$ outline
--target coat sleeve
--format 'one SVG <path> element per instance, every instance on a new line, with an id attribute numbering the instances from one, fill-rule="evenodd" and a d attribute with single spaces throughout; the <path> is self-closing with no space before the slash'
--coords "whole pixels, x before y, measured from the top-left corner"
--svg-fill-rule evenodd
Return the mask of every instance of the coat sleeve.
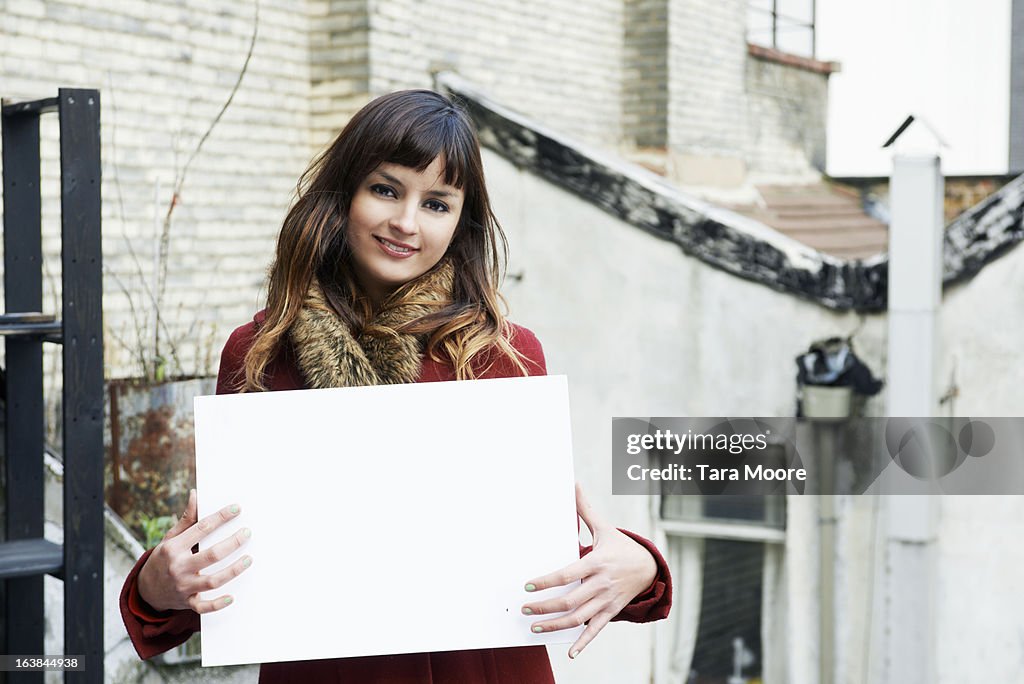
<path id="1" fill-rule="evenodd" d="M 614 617 L 611 621 L 649 622 L 667 618 L 672 604 L 672 586 L 671 575 L 667 564 L 662 555 L 653 542 L 630 531 L 619 528 L 619 530 L 649 551 L 656 562 L 657 570 L 655 578 L 650 586 L 639 594 Z M 581 558 L 592 550 L 592 546 L 581 546 Z"/>
<path id="2" fill-rule="evenodd" d="M 200 630 L 200 616 L 190 609 L 157 611 L 142 599 L 138 586 L 138 575 L 151 554 L 150 549 L 142 555 L 127 576 L 120 595 L 120 610 L 127 632 L 140 658 L 147 659 L 171 649 L 183 643 L 195 632 Z M 222 353 L 217 386 L 217 394 L 235 393 L 245 353 L 245 347 L 252 339 L 252 323 L 236 330 L 229 339 Z"/>
<path id="3" fill-rule="evenodd" d="M 145 552 L 139 559 L 127 577 L 120 595 L 120 610 L 127 632 L 140 658 L 147 659 L 171 649 L 185 642 L 192 634 L 200 629 L 199 615 L 191 610 L 178 610 L 156 611 L 143 600 L 138 590 L 138 575 L 141 569 L 152 553 L 152 549 Z"/>
<path id="4" fill-rule="evenodd" d="M 637 596 L 614 617 L 612 621 L 648 622 L 666 618 L 672 605 L 672 584 L 670 571 L 666 562 L 654 543 L 641 536 L 627 530 L 620 530 L 650 552 L 657 565 L 657 574 L 650 587 Z M 541 343 L 530 330 L 514 325 L 515 334 L 511 342 L 524 357 L 530 375 L 546 375 L 546 365 Z M 590 552 L 593 547 L 580 545 L 580 557 Z"/>

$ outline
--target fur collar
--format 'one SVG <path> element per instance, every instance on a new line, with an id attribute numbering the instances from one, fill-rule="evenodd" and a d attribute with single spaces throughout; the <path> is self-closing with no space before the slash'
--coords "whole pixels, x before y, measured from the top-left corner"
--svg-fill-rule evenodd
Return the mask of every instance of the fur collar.
<path id="1" fill-rule="evenodd" d="M 309 388 L 321 388 L 410 383 L 419 378 L 424 341 L 423 336 L 396 332 L 397 327 L 433 312 L 450 302 L 454 276 L 452 265 L 446 260 L 440 267 L 429 271 L 418 279 L 406 302 L 389 308 L 378 314 L 364 332 L 355 338 L 330 308 L 319 284 L 315 280 L 308 291 L 301 310 L 289 333 L 295 352 L 298 367 Z"/>

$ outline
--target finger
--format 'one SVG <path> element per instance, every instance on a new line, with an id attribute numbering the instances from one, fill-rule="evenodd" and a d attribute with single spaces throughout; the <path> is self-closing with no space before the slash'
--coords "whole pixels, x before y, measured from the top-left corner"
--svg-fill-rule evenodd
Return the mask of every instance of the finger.
<path id="1" fill-rule="evenodd" d="M 235 518 L 240 512 L 240 507 L 236 504 L 232 504 L 221 509 L 215 513 L 205 517 L 190 527 L 178 537 L 188 549 L 190 548 L 213 531 L 225 523 Z"/>
<path id="2" fill-rule="evenodd" d="M 218 597 L 211 600 L 202 600 L 198 593 L 189 597 L 188 602 L 189 607 L 197 613 L 202 614 L 213 612 L 225 608 L 233 603 L 233 599 L 230 595 Z"/>
<path id="3" fill-rule="evenodd" d="M 198 572 L 226 558 L 248 542 L 252 534 L 250 528 L 244 528 L 237 531 L 225 539 L 192 556 L 186 564 L 191 572 Z"/>
<path id="4" fill-rule="evenodd" d="M 199 591 L 209 591 L 219 588 L 240 575 L 252 565 L 252 556 L 244 556 L 225 568 L 215 573 L 208 575 L 200 575 L 201 580 Z"/>
<path id="5" fill-rule="evenodd" d="M 596 539 L 596 533 L 598 529 L 604 526 L 604 523 L 594 511 L 583 491 L 581 483 L 576 482 L 576 502 L 578 514 L 587 526 L 591 533 Z"/>
<path id="6" fill-rule="evenodd" d="M 599 599 L 592 599 L 586 603 L 570 613 L 548 620 L 533 623 L 530 630 L 535 633 L 545 633 L 578 627 L 583 625 L 601 611 L 608 605 L 606 601 Z"/>
<path id="7" fill-rule="evenodd" d="M 527 603 L 521 609 L 524 615 L 544 615 L 571 612 L 586 603 L 602 590 L 598 582 L 584 582 L 576 588 L 562 596 L 534 603 Z"/>
<path id="8" fill-rule="evenodd" d="M 183 530 L 185 529 L 181 522 L 181 518 L 173 515 L 175 522 L 165 533 L 163 537 L 164 541 L 171 539 L 179 534 Z"/>
<path id="9" fill-rule="evenodd" d="M 584 578 L 592 574 L 593 563 L 587 556 L 557 571 L 529 581 L 524 587 L 527 592 L 539 591 L 553 587 L 566 585 Z"/>
<path id="10" fill-rule="evenodd" d="M 195 498 L 196 492 L 194 488 L 190 492 L 185 511 L 175 524 L 164 536 L 165 540 L 174 538 L 196 522 L 196 509 Z"/>
<path id="11" fill-rule="evenodd" d="M 580 653 L 597 635 L 609 622 L 612 616 L 607 612 L 602 612 L 590 620 L 588 626 L 573 645 L 569 648 L 569 657 L 574 660 Z"/>

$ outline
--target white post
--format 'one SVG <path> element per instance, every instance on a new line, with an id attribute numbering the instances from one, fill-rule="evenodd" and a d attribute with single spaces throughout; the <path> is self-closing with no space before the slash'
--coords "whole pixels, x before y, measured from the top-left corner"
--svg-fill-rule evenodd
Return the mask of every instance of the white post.
<path id="1" fill-rule="evenodd" d="M 890 190 L 892 218 L 889 235 L 888 306 L 889 327 L 887 382 L 888 398 L 888 415 L 896 417 L 921 417 L 933 415 L 936 409 L 934 384 L 935 342 L 941 298 L 944 182 L 938 156 L 912 156 L 896 155 Z"/>
<path id="2" fill-rule="evenodd" d="M 944 182 L 937 143 L 932 153 L 896 153 L 890 187 L 892 221 L 889 234 L 887 413 L 889 417 L 923 417 L 935 415 L 937 404 L 934 384 L 939 310 L 941 304 Z M 887 684 L 925 684 L 935 681 L 934 580 L 934 500 L 930 495 L 891 495 L 886 497 L 886 545 L 883 563 L 887 566 L 881 634 L 877 643 L 884 644 L 881 669 Z"/>

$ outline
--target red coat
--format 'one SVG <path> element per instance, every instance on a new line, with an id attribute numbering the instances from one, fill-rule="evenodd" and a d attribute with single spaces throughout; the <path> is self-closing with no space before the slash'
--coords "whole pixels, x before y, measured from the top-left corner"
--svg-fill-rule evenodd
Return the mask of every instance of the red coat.
<path id="1" fill-rule="evenodd" d="M 546 648 L 542 646 L 520 647 L 408 654 L 263 664 L 260 670 L 260 684 L 299 682 L 422 684 L 458 683 L 463 684 L 544 684 L 554 682 Z M 201 628 L 198 614 L 190 610 L 154 611 L 140 596 L 137 583 L 138 573 L 151 552 L 145 552 L 128 575 L 121 593 L 120 608 L 127 631 L 140 657 L 146 659 L 179 645 Z M 658 574 L 650 588 L 638 596 L 613 619 L 637 622 L 646 622 L 666 618 L 671 605 L 671 578 L 665 561 L 651 542 L 629 532 L 625 532 L 649 550 L 657 562 Z M 245 353 L 250 346 L 256 322 L 262 321 L 263 311 L 252 322 L 236 329 L 223 350 L 217 385 L 217 394 L 234 393 L 232 378 L 239 378 Z M 288 348 L 268 365 L 267 376 L 269 390 L 303 389 L 304 383 Z M 541 345 L 531 331 L 515 325 L 513 344 L 527 359 L 531 376 L 547 374 Z M 419 382 L 447 381 L 455 379 L 452 367 L 424 358 Z M 520 375 L 509 361 L 502 356 L 482 377 L 488 378 Z M 581 555 L 590 551 L 590 547 L 581 547 Z"/>

